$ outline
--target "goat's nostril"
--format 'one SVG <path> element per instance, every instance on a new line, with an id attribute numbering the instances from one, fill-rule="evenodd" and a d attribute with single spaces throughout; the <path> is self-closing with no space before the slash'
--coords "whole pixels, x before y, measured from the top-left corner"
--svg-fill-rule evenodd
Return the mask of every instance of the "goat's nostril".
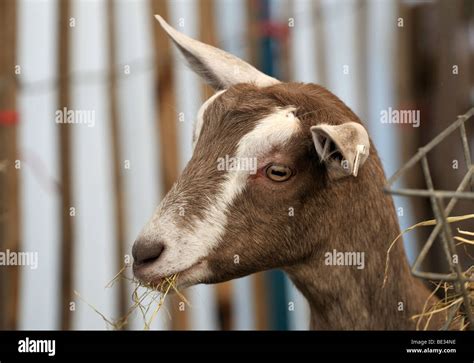
<path id="1" fill-rule="evenodd" d="M 154 242 L 138 240 L 134 244 L 132 251 L 132 255 L 136 264 L 143 264 L 152 262 L 156 260 L 160 257 L 164 250 L 164 244 L 160 242 Z"/>

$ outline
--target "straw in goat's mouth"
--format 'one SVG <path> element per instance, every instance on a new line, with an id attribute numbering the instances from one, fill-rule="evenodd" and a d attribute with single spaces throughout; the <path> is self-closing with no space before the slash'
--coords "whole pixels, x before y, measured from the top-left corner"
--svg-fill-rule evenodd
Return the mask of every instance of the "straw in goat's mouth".
<path id="1" fill-rule="evenodd" d="M 122 330 L 128 323 L 129 318 L 134 312 L 138 311 L 143 321 L 144 326 L 144 330 L 149 330 L 152 324 L 159 312 L 164 306 L 165 300 L 169 292 L 173 290 L 185 303 L 189 305 L 187 299 L 177 290 L 176 281 L 179 274 L 177 273 L 162 279 L 159 284 L 146 284 L 133 277 L 131 278 L 123 275 L 131 265 L 126 265 L 120 270 L 106 286 L 106 288 L 110 288 L 121 278 L 135 285 L 132 295 L 133 304 L 128 309 L 124 316 L 114 320 L 106 316 L 95 307 L 83 298 L 75 290 L 75 294 L 100 316 L 105 322 L 108 328 L 115 330 Z M 140 288 L 145 288 L 145 291 L 140 291 Z"/>

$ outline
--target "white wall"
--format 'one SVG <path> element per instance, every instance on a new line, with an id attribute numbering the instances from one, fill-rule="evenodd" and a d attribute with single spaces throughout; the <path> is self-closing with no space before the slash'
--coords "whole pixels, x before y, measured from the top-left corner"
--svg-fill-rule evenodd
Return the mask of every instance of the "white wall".
<path id="1" fill-rule="evenodd" d="M 73 187 L 74 205 L 77 214 L 74 218 L 75 228 L 75 274 L 74 287 L 80 295 L 104 314 L 110 316 L 115 316 L 117 305 L 112 292 L 105 290 L 105 286 L 115 274 L 118 267 L 115 263 L 115 224 L 113 216 L 114 210 L 110 124 L 107 93 L 107 85 L 102 82 L 74 83 L 72 89 L 72 107 L 76 110 L 95 110 L 95 127 L 78 124 L 71 127 L 72 141 Z M 107 67 L 106 11 L 105 2 L 85 1 L 73 2 L 72 15 L 76 20 L 76 26 L 71 31 L 72 52 L 71 57 L 71 72 L 80 72 L 101 71 Z M 104 329 L 104 324 L 90 307 L 83 303 L 78 303 L 76 311 L 73 315 L 75 329 Z"/>
<path id="2" fill-rule="evenodd" d="M 20 118 L 19 146 L 22 165 L 20 178 L 21 186 L 21 228 L 22 250 L 39 253 L 38 270 L 26 268 L 21 269 L 20 314 L 19 328 L 24 329 L 53 329 L 57 327 L 59 303 L 58 255 L 51 252 L 59 249 L 59 231 L 57 227 L 59 214 L 59 198 L 55 183 L 58 179 L 57 129 L 54 120 L 56 92 L 52 89 L 39 92 L 20 93 L 18 103 Z M 55 1 L 40 2 L 29 0 L 23 0 L 19 2 L 18 35 L 18 62 L 22 71 L 19 79 L 23 82 L 37 82 L 55 77 L 55 34 L 56 14 Z"/>
<path id="3" fill-rule="evenodd" d="M 286 23 L 287 17 L 295 17 L 295 27 L 290 30 L 290 73 L 295 81 L 316 82 L 326 79 L 326 86 L 357 112 L 364 112 L 364 98 L 360 93 L 361 69 L 367 66 L 368 126 L 388 174 L 392 174 L 402 161 L 397 159 L 399 143 L 398 134 L 378 121 L 380 110 L 396 104 L 394 71 L 396 59 L 394 51 L 396 6 L 393 2 L 370 0 L 368 4 L 367 64 L 361 64 L 357 53 L 358 3 L 354 0 L 321 0 L 323 18 L 316 17 L 314 0 L 296 0 L 289 3 L 289 14 L 282 0 L 272 2 L 272 16 Z M 20 142 L 22 162 L 21 186 L 22 238 L 24 251 L 39 251 L 39 266 L 37 270 L 22 269 L 21 286 L 20 327 L 24 329 L 53 329 L 58 327 L 59 295 L 59 195 L 54 185 L 58 178 L 58 130 L 54 120 L 57 94 L 51 83 L 44 89 L 25 88 L 19 95 L 20 123 Z M 72 88 L 72 108 L 95 111 L 95 126 L 72 125 L 73 170 L 76 243 L 75 288 L 83 297 L 107 315 L 114 316 L 116 312 L 115 290 L 103 288 L 118 270 L 115 259 L 115 231 L 111 147 L 107 87 L 103 80 L 93 76 L 87 80 L 74 81 Z M 131 66 L 131 74 L 122 76 L 119 83 L 119 107 L 122 159 L 130 161 L 131 170 L 123 170 L 127 216 L 126 234 L 129 249 L 142 227 L 151 216 L 163 193 L 160 183 L 160 152 L 157 142 L 152 36 L 152 29 L 158 25 L 149 11 L 149 3 L 145 1 L 121 0 L 116 2 L 118 63 Z M 57 18 L 57 0 L 20 0 L 19 5 L 19 36 L 18 63 L 22 67 L 21 82 L 29 82 L 54 78 L 56 74 Z M 95 0 L 73 1 L 73 15 L 77 26 L 71 29 L 72 71 L 99 74 L 107 68 L 106 2 Z M 178 122 L 181 169 L 191 157 L 191 136 L 196 113 L 203 100 L 201 80 L 188 69 L 175 49 L 176 114 L 184 112 L 184 122 Z M 245 1 L 222 0 L 215 3 L 217 38 L 223 48 L 240 57 L 247 58 Z M 216 329 L 217 325 L 215 286 L 198 286 L 188 290 L 192 306 L 188 311 L 192 329 Z M 238 318 L 234 321 L 236 329 L 254 329 L 256 320 L 252 276 L 233 281 L 233 308 Z M 185 34 L 197 37 L 199 26 L 197 0 L 169 1 L 170 12 L 168 21 Z M 288 280 L 288 301 L 295 301 L 295 311 L 289 315 L 291 329 L 307 329 L 308 307 L 300 294 Z M 80 329 L 104 329 L 105 324 L 90 307 L 77 300 L 77 310 L 74 314 L 74 327 Z M 163 313 L 153 327 L 159 329 L 166 328 L 170 322 Z M 321 58 L 328 74 L 319 74 Z M 134 320 L 131 325 L 138 329 L 144 327 L 140 321 Z M 316 40 L 322 31 L 324 49 Z M 349 74 L 344 74 L 344 65 L 349 65 Z M 401 222 L 408 224 L 410 217 Z M 184 27 L 178 26 L 182 18 Z"/>
<path id="4" fill-rule="evenodd" d="M 129 253 L 135 239 L 158 205 L 163 193 L 163 189 L 161 184 L 160 149 L 157 140 L 158 132 L 155 106 L 156 102 L 155 97 L 154 51 L 152 41 L 152 31 L 157 22 L 149 12 L 148 2 L 121 0 L 116 3 L 117 20 L 116 24 L 117 52 L 117 62 L 124 67 L 129 66 L 130 74 L 122 76 L 119 83 L 119 95 L 121 134 L 122 159 L 130 161 L 130 170 L 124 170 L 122 174 L 124 179 L 126 201 L 127 223 L 126 233 Z M 169 322 L 165 314 L 159 314 L 152 327 L 158 329 L 165 328 Z M 131 326 L 137 329 L 143 329 L 143 320 L 135 315 L 131 322 Z"/>

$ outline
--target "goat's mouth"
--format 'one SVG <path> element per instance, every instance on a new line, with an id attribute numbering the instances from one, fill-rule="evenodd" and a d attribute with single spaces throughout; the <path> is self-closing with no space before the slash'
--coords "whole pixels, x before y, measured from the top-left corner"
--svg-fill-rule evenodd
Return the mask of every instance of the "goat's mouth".
<path id="1" fill-rule="evenodd" d="M 133 273 L 138 280 L 147 287 L 163 292 L 168 289 L 171 294 L 176 289 L 182 289 L 204 281 L 199 278 L 200 272 L 204 268 L 206 261 L 202 259 L 188 267 L 183 269 L 176 269 L 176 272 L 168 272 L 164 274 L 156 271 L 156 266 L 152 263 L 147 263 L 133 264 Z M 168 287 L 171 283 L 171 288 Z"/>

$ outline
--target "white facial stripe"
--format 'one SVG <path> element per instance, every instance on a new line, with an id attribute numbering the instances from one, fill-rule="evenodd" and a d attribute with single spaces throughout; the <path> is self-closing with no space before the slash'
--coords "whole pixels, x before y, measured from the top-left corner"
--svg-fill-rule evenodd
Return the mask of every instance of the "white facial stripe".
<path id="1" fill-rule="evenodd" d="M 286 108 L 277 108 L 275 112 L 262 119 L 253 130 L 242 138 L 238 145 L 237 157 L 257 157 L 268 152 L 274 145 L 282 145 L 292 137 L 296 133 L 300 130 L 300 121 L 294 116 L 295 107 L 288 107 Z"/>
<path id="2" fill-rule="evenodd" d="M 209 200 L 204 218 L 200 219 L 196 217 L 188 229 L 178 229 L 172 217 L 176 215 L 175 211 L 164 211 L 159 209 L 143 233 L 150 238 L 154 235 L 162 239 L 166 245 L 163 259 L 160 265 L 160 270 L 155 273 L 162 275 L 170 275 L 184 270 L 192 266 L 205 257 L 216 247 L 224 234 L 227 224 L 227 211 L 238 196 L 245 188 L 249 174 L 249 170 L 233 170 L 227 172 L 226 179 L 220 186 L 220 190 L 215 193 L 216 197 Z M 270 150 L 273 146 L 285 143 L 296 133 L 300 130 L 300 121 L 293 115 L 294 107 L 277 110 L 260 121 L 253 130 L 248 133 L 239 141 L 236 156 L 241 157 L 256 157 Z M 192 277 L 199 278 L 205 276 L 206 272 L 202 269 Z M 182 205 L 186 205 L 187 201 L 183 201 Z"/>
<path id="3" fill-rule="evenodd" d="M 220 95 L 226 91 L 227 90 L 222 90 L 216 93 L 203 103 L 203 104 L 200 108 L 197 115 L 197 120 L 194 128 L 193 139 L 193 146 L 192 144 L 193 150 L 199 137 L 204 121 L 204 114 L 207 109 L 214 100 Z"/>

